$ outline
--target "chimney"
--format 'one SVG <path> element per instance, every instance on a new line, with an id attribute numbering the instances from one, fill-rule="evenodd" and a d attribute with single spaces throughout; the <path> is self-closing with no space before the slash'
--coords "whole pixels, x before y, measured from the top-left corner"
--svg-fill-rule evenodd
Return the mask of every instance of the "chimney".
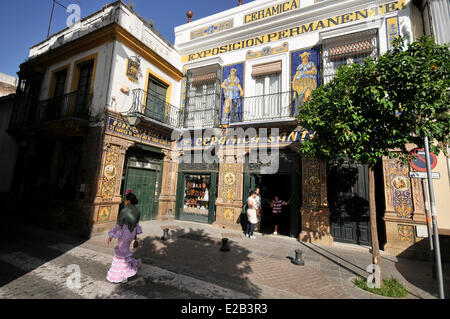
<path id="1" fill-rule="evenodd" d="M 238 0 L 238 6 L 241 6 L 242 4 L 242 0 Z"/>
<path id="2" fill-rule="evenodd" d="M 194 14 L 193 13 L 191 10 L 189 10 L 186 15 L 187 15 L 188 19 L 188 23 L 190 23 L 192 19 Z"/>

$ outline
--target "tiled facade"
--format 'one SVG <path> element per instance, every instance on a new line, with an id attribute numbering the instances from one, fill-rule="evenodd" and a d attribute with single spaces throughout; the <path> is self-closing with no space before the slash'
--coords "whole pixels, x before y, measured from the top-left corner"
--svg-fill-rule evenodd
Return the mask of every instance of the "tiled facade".
<path id="1" fill-rule="evenodd" d="M 175 28 L 175 44 L 171 45 L 123 3 L 115 2 L 83 21 L 85 31 L 64 30 L 30 50 L 30 60 L 22 65 L 20 75 L 23 90 L 18 91 L 19 107 L 13 117 L 12 128 L 19 140 L 32 136 L 21 150 L 22 168 L 28 162 L 36 162 L 33 170 L 44 165 L 50 173 L 49 192 L 57 216 L 71 210 L 68 226 L 75 220 L 86 233 L 104 232 L 115 223 L 125 190 L 130 187 L 141 196 L 146 218 L 151 219 L 170 217 L 209 223 L 224 229 L 240 229 L 243 209 L 249 190 L 258 185 L 272 197 L 277 191 L 284 191 L 283 199 L 292 201 L 286 219 L 286 234 L 308 242 L 330 244 L 336 239 L 330 207 L 327 164 L 300 156 L 297 145 L 313 133 L 297 126 L 296 111 L 317 87 L 331 80 L 340 65 L 352 63 L 362 63 L 366 57 L 376 57 L 390 49 L 392 39 L 401 34 L 416 38 L 415 6 L 409 1 L 333 1 L 295 0 L 273 1 L 262 0 L 251 2 Z M 385 159 L 379 174 L 384 182 L 380 219 L 386 228 L 386 251 L 400 254 L 424 239 L 417 238 L 416 226 L 426 225 L 421 184 L 409 178 L 407 169 Z M 257 150 L 270 148 L 277 145 L 281 158 L 278 172 L 268 173 L 262 162 L 249 163 L 250 156 Z M 20 198 L 34 202 L 33 188 L 39 181 L 39 174 L 30 182 L 31 172 L 18 170 L 15 186 Z M 279 133 L 264 141 L 258 137 L 229 140 L 227 134 L 237 128 L 256 131 L 277 129 Z M 188 163 L 181 161 L 191 150 L 210 151 L 216 149 L 216 163 Z M 81 150 L 74 164 L 62 151 L 69 141 Z M 65 190 L 71 198 L 58 198 L 58 186 L 69 180 L 73 185 Z M 39 163 L 37 154 L 50 143 L 49 155 Z M 43 116 L 57 110 L 62 103 L 66 109 L 51 119 Z M 69 168 L 76 173 L 71 177 L 59 172 Z M 136 171 L 142 172 L 144 182 L 132 177 Z M 80 85 L 86 85 L 85 95 L 80 95 Z M 213 136 L 203 136 L 207 129 L 212 129 Z M 102 14 L 102 24 L 92 23 Z M 46 197 L 40 196 L 36 201 L 43 202 Z M 271 183 L 281 183 L 278 190 Z M 187 139 L 178 140 L 180 133 Z"/>

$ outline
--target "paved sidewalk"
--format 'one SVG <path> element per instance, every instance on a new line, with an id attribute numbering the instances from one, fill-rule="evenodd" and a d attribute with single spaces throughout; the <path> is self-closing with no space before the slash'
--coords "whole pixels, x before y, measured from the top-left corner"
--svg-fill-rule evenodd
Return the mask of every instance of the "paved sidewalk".
<path id="1" fill-rule="evenodd" d="M 105 233 L 86 241 L 29 226 L 0 224 L 3 245 L 0 249 L 0 298 L 89 298 L 108 298 L 195 299 L 199 298 L 228 299 L 240 298 L 245 299 L 345 299 L 349 298 L 368 299 L 384 299 L 355 287 L 351 280 L 358 276 L 367 276 L 365 270 L 371 262 L 371 255 L 366 248 L 344 245 L 322 246 L 302 243 L 292 238 L 257 234 L 255 240 L 248 239 L 240 232 L 219 229 L 210 225 L 177 221 L 153 221 L 140 223 L 144 232 L 140 237 L 140 246 L 133 254 L 144 261 L 137 277 L 126 284 L 116 285 L 106 282 L 105 275 L 111 263 L 115 241 L 108 247 Z M 437 281 L 431 278 L 431 263 L 383 256 L 382 261 L 383 277 L 395 277 L 406 286 L 410 293 L 408 299 L 433 299 L 437 297 L 438 287 Z M 82 289 L 75 290 L 67 288 L 67 267 L 72 264 L 79 265 L 82 272 Z M 302 249 L 305 266 L 296 266 L 291 263 L 297 249 Z M 220 251 L 223 237 L 229 238 L 231 251 L 227 252 Z M 169 241 L 160 240 L 166 227 L 171 229 Z M 448 292 L 450 266 L 445 264 L 447 296 Z"/>
<path id="2" fill-rule="evenodd" d="M 143 231 L 141 243 L 135 254 L 149 264 L 154 264 L 170 270 L 212 282 L 221 286 L 243 292 L 255 298 L 344 298 L 383 299 L 384 297 L 374 295 L 355 287 L 351 281 L 358 276 L 367 276 L 366 268 L 371 262 L 371 255 L 368 249 L 350 245 L 336 244 L 332 246 L 324 246 L 302 243 L 293 238 L 256 234 L 256 240 L 247 239 L 241 232 L 225 230 L 208 225 L 178 221 L 153 221 L 142 223 Z M 434 299 L 438 297 L 438 283 L 431 275 L 431 266 L 429 262 L 403 259 L 382 255 L 382 270 L 384 278 L 394 277 L 405 285 L 410 293 L 408 298 L 417 299 Z M 84 245 L 93 249 L 107 249 L 104 235 L 93 238 Z M 291 263 L 297 249 L 302 249 L 305 266 L 296 266 Z M 230 252 L 220 252 L 222 237 L 230 238 Z M 447 295 L 448 296 L 450 280 L 450 264 L 444 264 Z M 165 242 L 161 240 L 163 229 L 168 226 L 173 229 L 169 232 L 171 239 Z"/>

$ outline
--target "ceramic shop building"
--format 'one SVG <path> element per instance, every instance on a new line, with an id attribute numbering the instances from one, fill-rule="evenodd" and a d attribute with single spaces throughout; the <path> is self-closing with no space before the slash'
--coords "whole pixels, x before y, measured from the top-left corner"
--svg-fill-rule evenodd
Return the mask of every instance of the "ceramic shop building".
<path id="1" fill-rule="evenodd" d="M 340 65 L 361 62 L 368 57 L 375 57 L 390 49 L 392 39 L 401 34 L 409 34 L 412 39 L 422 34 L 420 13 L 410 1 L 370 1 L 258 0 L 176 27 L 174 46 L 166 41 L 151 25 L 120 1 L 108 5 L 75 25 L 52 36 L 30 49 L 30 59 L 21 66 L 17 103 L 10 130 L 21 146 L 14 187 L 19 200 L 30 204 L 29 215 L 52 202 L 51 219 L 62 225 L 77 224 L 89 233 L 105 231 L 116 222 L 119 206 L 127 188 L 138 194 L 143 220 L 151 220 L 171 216 L 177 219 L 211 224 L 224 229 L 241 229 L 240 216 L 249 191 L 259 185 L 263 199 L 261 232 L 273 233 L 269 204 L 275 195 L 291 203 L 284 208 L 279 233 L 312 242 L 331 244 L 335 241 L 370 246 L 367 167 L 348 164 L 338 168 L 300 156 L 297 146 L 313 134 L 297 125 L 296 111 L 314 89 L 330 80 Z M 376 168 L 379 239 L 386 252 L 397 254 L 421 252 L 427 243 L 418 236 L 426 225 L 421 182 L 408 177 L 409 168 L 401 167 L 396 161 L 386 159 Z M 276 155 L 277 171 L 270 170 L 262 154 Z M 195 154 L 210 154 L 216 160 L 210 161 L 203 155 L 194 162 Z"/>
<path id="2" fill-rule="evenodd" d="M 181 91 L 181 108 L 183 112 L 183 130 L 190 134 L 211 128 L 219 129 L 215 135 L 193 138 L 180 147 L 189 153 L 189 148 L 210 151 L 213 146 L 221 160 L 218 164 L 194 163 L 179 163 L 175 211 L 176 219 L 194 220 L 212 223 L 219 227 L 240 229 L 239 218 L 249 190 L 259 185 L 263 198 L 271 200 L 276 193 L 283 200 L 291 200 L 290 205 L 286 207 L 281 227 L 283 234 L 307 241 L 330 244 L 334 241 L 363 245 L 371 245 L 368 197 L 367 166 L 346 164 L 341 168 L 332 167 L 314 160 L 301 157 L 298 153 L 298 144 L 311 134 L 298 126 L 294 116 L 298 108 L 315 88 L 330 81 L 339 66 L 351 63 L 362 63 L 366 57 L 375 57 L 390 50 L 394 37 L 407 34 L 413 40 L 424 33 L 419 9 L 410 1 L 343 1 L 286 0 L 282 1 L 254 1 L 231 9 L 175 28 L 175 45 L 182 57 L 183 77 Z M 403 167 L 395 160 L 385 159 L 376 169 L 376 194 L 379 236 L 382 247 L 387 253 L 419 255 L 428 249 L 423 237 L 426 221 L 420 180 L 409 178 L 410 167 Z M 265 174 L 261 162 L 249 163 L 250 154 L 257 148 L 265 148 L 267 140 L 261 144 L 245 138 L 230 143 L 224 139 L 228 131 L 238 128 L 270 129 L 279 128 L 280 132 L 269 142 L 279 146 L 279 171 Z M 273 232 L 271 221 L 264 218 L 270 214 L 270 207 L 263 205 L 262 232 Z M 226 156 L 226 149 L 231 146 L 240 150 L 240 156 Z M 210 195 L 216 196 L 215 206 Z M 204 199 L 205 188 L 208 196 Z"/>

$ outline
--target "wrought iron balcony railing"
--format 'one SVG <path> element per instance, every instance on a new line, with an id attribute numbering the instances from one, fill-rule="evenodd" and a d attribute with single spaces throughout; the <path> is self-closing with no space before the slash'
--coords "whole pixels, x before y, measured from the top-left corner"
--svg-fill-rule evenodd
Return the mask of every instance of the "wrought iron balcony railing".
<path id="1" fill-rule="evenodd" d="M 42 124 L 48 122 L 72 118 L 87 120 L 89 119 L 89 109 L 91 105 L 93 94 L 82 94 L 78 92 L 73 92 L 35 103 L 31 103 L 21 104 L 19 100 L 17 106 L 12 116 L 10 126 L 12 128 L 16 127 Z"/>
<path id="2" fill-rule="evenodd" d="M 230 120 L 231 124 L 242 123 L 280 120 L 287 119 L 292 119 L 297 115 L 297 110 L 294 100 L 293 102 L 292 92 L 282 92 L 279 93 L 241 98 L 233 103 L 231 109 Z"/>
<path id="3" fill-rule="evenodd" d="M 185 111 L 183 115 L 183 122 L 184 128 L 208 128 L 217 127 L 219 124 L 219 106 L 220 94 L 206 94 L 204 95 L 197 95 L 188 97 L 186 101 L 186 107 Z"/>
<path id="4" fill-rule="evenodd" d="M 180 128 L 181 124 L 181 113 L 179 108 L 170 104 L 156 96 L 155 92 L 147 92 L 141 89 L 136 89 L 132 91 L 133 97 L 132 109 L 128 112 L 143 116 L 161 123 L 175 128 Z"/>
<path id="5" fill-rule="evenodd" d="M 89 120 L 89 109 L 92 102 L 93 94 L 85 94 L 78 92 L 73 92 L 60 96 L 39 102 L 38 104 L 36 122 L 37 124 L 47 122 L 64 119 L 73 118 Z"/>

